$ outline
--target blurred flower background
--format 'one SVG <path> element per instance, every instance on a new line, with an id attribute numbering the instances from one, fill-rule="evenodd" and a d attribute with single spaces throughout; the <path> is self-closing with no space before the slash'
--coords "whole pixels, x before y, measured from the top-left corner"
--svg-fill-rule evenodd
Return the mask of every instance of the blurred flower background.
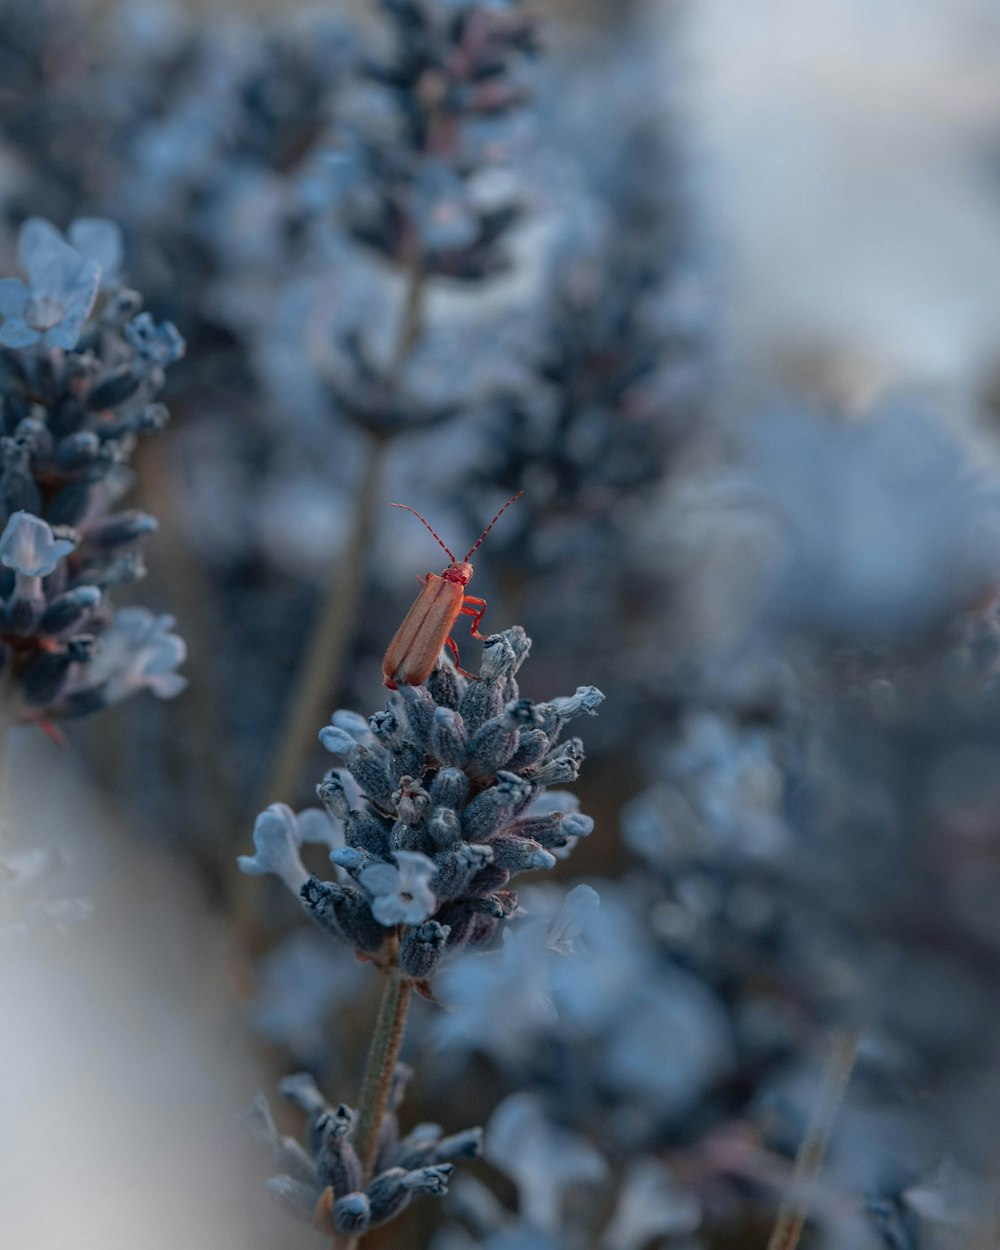
<path id="1" fill-rule="evenodd" d="M 378 961 L 383 926 L 410 925 L 406 956 L 429 1000 L 413 1004 L 384 1164 L 406 1168 L 410 1193 L 449 1191 L 365 1235 L 365 1245 L 462 1250 L 795 1250 L 985 1250 L 1000 1243 L 1000 773 L 1000 13 L 983 1 L 809 0 L 787 3 L 410 0 L 189 4 L 119 0 L 0 0 L 0 729 L 9 745 L 0 816 L 0 1221 L 12 1248 L 318 1246 L 320 1235 L 271 1208 L 267 1158 L 315 1186 L 358 1093 L 382 978 L 350 945 Z M 458 558 L 520 489 L 474 558 L 485 633 L 505 631 L 471 696 L 446 667 L 382 707 L 382 655 L 426 574 L 448 563 L 429 533 L 390 501 L 418 508 Z M 431 759 L 500 808 L 533 781 L 529 851 L 486 833 L 455 843 L 467 880 L 445 893 L 439 857 L 466 801 L 419 783 Z M 513 894 L 501 864 L 551 872 Z M 478 674 L 483 647 L 458 628 L 462 664 Z M 321 931 L 292 898 L 308 878 Z M 391 1202 L 381 1172 L 363 1202 L 388 1211 Z"/>

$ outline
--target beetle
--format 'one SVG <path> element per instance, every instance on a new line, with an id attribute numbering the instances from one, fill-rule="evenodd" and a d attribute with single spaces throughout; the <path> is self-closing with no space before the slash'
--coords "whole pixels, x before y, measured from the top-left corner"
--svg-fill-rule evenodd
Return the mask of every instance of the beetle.
<path id="1" fill-rule="evenodd" d="M 458 561 L 421 514 L 407 505 L 395 503 L 391 505 L 413 513 L 426 527 L 449 557 L 451 564 L 439 575 L 428 573 L 420 578 L 423 588 L 390 643 L 383 661 L 384 686 L 396 690 L 399 684 L 415 686 L 424 682 L 433 669 L 443 646 L 447 646 L 453 655 L 459 672 L 468 677 L 474 676 L 461 668 L 457 645 L 450 635 L 459 615 L 472 616 L 471 636 L 478 640 L 486 640 L 478 628 L 486 609 L 486 600 L 465 593 L 465 588 L 473 576 L 473 567 L 469 561 L 503 512 L 525 492 L 520 491 L 503 505 L 462 561 Z"/>

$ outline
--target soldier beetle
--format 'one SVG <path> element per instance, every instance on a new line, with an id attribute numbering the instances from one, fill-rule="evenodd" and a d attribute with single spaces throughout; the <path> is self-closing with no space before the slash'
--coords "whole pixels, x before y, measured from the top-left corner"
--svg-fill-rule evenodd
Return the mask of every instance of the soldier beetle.
<path id="1" fill-rule="evenodd" d="M 419 578 L 423 588 L 389 645 L 383 661 L 384 685 L 394 690 L 401 684 L 414 686 L 423 683 L 432 671 L 443 646 L 447 646 L 453 654 L 459 672 L 466 676 L 474 676 L 461 669 L 457 645 L 450 634 L 459 615 L 472 616 L 471 636 L 478 640 L 485 640 L 478 628 L 486 609 L 486 600 L 465 594 L 465 588 L 473 576 L 473 567 L 469 561 L 503 512 L 525 492 L 520 491 L 503 505 L 462 561 L 458 561 L 421 514 L 411 507 L 395 503 L 391 505 L 413 513 L 431 533 L 452 562 L 440 575 L 429 573 Z"/>

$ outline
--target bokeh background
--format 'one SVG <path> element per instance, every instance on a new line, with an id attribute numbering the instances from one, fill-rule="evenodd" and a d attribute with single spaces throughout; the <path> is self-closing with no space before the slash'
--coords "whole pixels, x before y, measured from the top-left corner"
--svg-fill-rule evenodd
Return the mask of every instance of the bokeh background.
<path id="1" fill-rule="evenodd" d="M 496 1250 L 766 1247 L 795 1153 L 835 1056 L 861 1038 L 823 1170 L 812 1184 L 804 1246 L 985 1249 L 997 1243 L 1000 819 L 997 595 L 1000 591 L 1000 13 L 986 1 L 834 0 L 540 5 L 537 48 L 510 71 L 523 101 L 462 131 L 463 173 L 406 148 L 370 63 L 391 55 L 393 18 L 373 4 L 190 4 L 0 0 L 0 260 L 15 274 L 17 233 L 25 218 L 109 217 L 122 227 L 128 280 L 188 344 L 166 381 L 171 424 L 137 456 L 132 497 L 160 519 L 135 601 L 174 616 L 188 646 L 187 691 L 170 703 L 143 697 L 70 727 L 68 749 L 16 731 L 8 819 L 13 846 L 48 852 L 47 890 L 81 901 L 0 970 L 0 1220 L 12 1248 L 319 1245 L 269 1204 L 266 1158 L 239 1123 L 240 1111 L 283 1072 L 308 1066 L 335 1099 L 353 1096 L 378 995 L 375 974 L 325 944 L 278 892 L 235 872 L 258 810 L 275 799 L 306 807 L 327 764 L 315 733 L 337 706 L 369 715 L 382 706 L 381 657 L 424 572 L 444 565 L 431 536 L 390 501 L 418 507 L 452 547 L 469 546 L 508 495 L 525 491 L 482 546 L 472 590 L 489 600 L 486 628 L 523 624 L 534 644 L 521 689 L 539 700 L 595 683 L 607 700 L 585 730 L 588 759 L 576 792 L 597 829 L 524 904 L 528 917 L 555 917 L 565 890 L 586 880 L 603 898 L 571 960 L 537 932 L 448 974 L 445 1011 L 422 1003 L 405 1050 L 416 1071 L 405 1114 L 449 1127 L 489 1121 L 487 1158 L 444 1204 L 417 1206 L 371 1245 Z M 382 211 L 402 181 L 413 193 L 405 226 Z M 436 259 L 418 274 L 406 256 L 407 228 Z"/>

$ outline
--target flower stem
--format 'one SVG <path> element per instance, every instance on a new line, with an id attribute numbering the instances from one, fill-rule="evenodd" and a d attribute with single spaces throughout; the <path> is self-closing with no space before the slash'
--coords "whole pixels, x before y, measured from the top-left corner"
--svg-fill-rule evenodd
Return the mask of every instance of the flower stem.
<path id="1" fill-rule="evenodd" d="M 404 1033 L 412 984 L 405 980 L 397 967 L 388 972 L 369 1050 L 359 1103 L 357 1126 L 354 1137 L 354 1143 L 361 1162 L 366 1183 L 371 1179 L 377 1152 L 379 1137 Z"/>
<path id="2" fill-rule="evenodd" d="M 834 1121 L 852 1072 L 860 1040 L 859 1030 L 845 1027 L 834 1035 L 829 1055 L 824 1065 L 820 1094 L 810 1116 L 803 1139 L 796 1156 L 789 1197 L 780 1207 L 775 1225 L 766 1250 L 796 1250 L 804 1227 L 810 1196 L 808 1191 L 819 1175 L 822 1168 Z"/>
<path id="3" fill-rule="evenodd" d="M 381 479 L 388 443 L 384 438 L 370 437 L 352 525 L 345 549 L 333 575 L 296 682 L 286 723 L 280 738 L 281 748 L 277 764 L 262 796 L 264 804 L 275 801 L 295 804 L 302 765 L 314 743 L 319 729 L 329 715 L 339 682 L 341 669 L 351 642 L 360 604 L 365 558 L 373 539 Z"/>
<path id="4" fill-rule="evenodd" d="M 403 978 L 398 968 L 394 967 L 388 972 L 369 1049 L 359 1102 L 357 1125 L 354 1136 L 354 1144 L 362 1164 L 364 1185 L 370 1181 L 374 1170 L 380 1134 L 405 1029 L 412 983 Z M 343 1250 L 356 1250 L 362 1239 L 360 1235 L 349 1238 Z M 340 1244 L 335 1236 L 331 1250 L 339 1250 Z"/>

